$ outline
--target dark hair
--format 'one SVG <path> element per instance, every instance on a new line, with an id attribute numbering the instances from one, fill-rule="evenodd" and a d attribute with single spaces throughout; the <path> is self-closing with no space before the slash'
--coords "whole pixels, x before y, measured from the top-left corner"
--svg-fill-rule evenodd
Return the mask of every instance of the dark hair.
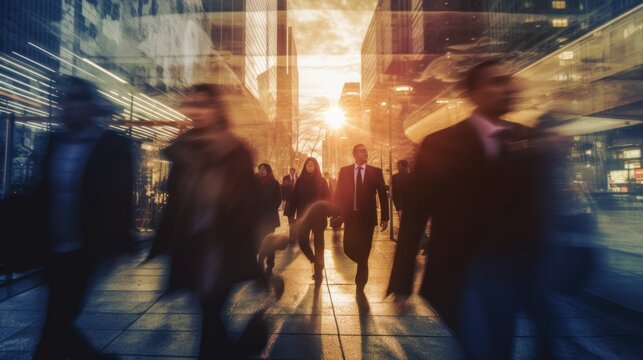
<path id="1" fill-rule="evenodd" d="M 268 174 L 272 174 L 273 172 L 272 168 L 271 167 L 268 163 L 262 163 L 257 166 L 258 170 L 260 167 L 264 167 L 268 173 Z"/>
<path id="2" fill-rule="evenodd" d="M 104 116 L 115 114 L 119 112 L 119 110 L 117 106 L 100 94 L 98 88 L 90 81 L 74 76 L 68 76 L 62 79 L 64 99 L 66 98 L 70 89 L 73 87 L 77 87 L 81 89 L 83 94 L 80 100 L 86 101 L 92 104 L 95 112 L 95 115 Z"/>
<path id="3" fill-rule="evenodd" d="M 365 145 L 360 143 L 361 144 L 357 144 L 353 146 L 352 153 L 355 154 L 355 153 L 357 149 L 357 148 L 361 146 L 366 147 Z"/>
<path id="4" fill-rule="evenodd" d="M 203 83 L 199 84 L 194 84 L 189 90 L 190 92 L 199 93 L 205 93 L 209 96 L 214 99 L 219 100 L 223 92 L 222 86 L 215 84 L 210 84 Z"/>
<path id="5" fill-rule="evenodd" d="M 468 92 L 474 91 L 478 88 L 481 76 L 484 71 L 488 68 L 496 66 L 500 66 L 504 64 L 503 60 L 497 59 L 490 59 L 477 64 L 470 68 L 467 72 L 463 80 L 462 85 L 464 89 Z"/>
<path id="6" fill-rule="evenodd" d="M 398 166 L 401 166 L 405 168 L 408 168 L 408 161 L 403 159 L 404 160 L 399 160 L 397 163 Z"/>
<path id="7" fill-rule="evenodd" d="M 312 161 L 315 165 L 315 170 L 313 173 L 313 178 L 317 179 L 321 179 L 323 177 L 322 176 L 319 164 L 317 160 L 313 157 L 308 157 L 304 162 L 301 173 L 300 174 L 300 179 L 305 179 L 305 175 L 307 174 L 306 169 L 306 164 L 310 161 Z"/>

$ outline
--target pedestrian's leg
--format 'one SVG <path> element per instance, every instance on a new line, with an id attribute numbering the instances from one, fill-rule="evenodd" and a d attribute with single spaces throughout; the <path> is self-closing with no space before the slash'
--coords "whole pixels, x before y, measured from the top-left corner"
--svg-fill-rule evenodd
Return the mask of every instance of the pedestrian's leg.
<path id="1" fill-rule="evenodd" d="M 369 275 L 368 266 L 368 258 L 365 259 L 358 262 L 356 275 L 355 278 L 355 282 L 357 286 L 357 292 L 359 293 L 363 292 L 366 284 L 368 280 L 368 273 Z"/>
<path id="2" fill-rule="evenodd" d="M 233 345 L 227 334 L 224 322 L 222 319 L 222 313 L 229 290 L 224 290 L 201 298 L 201 303 L 203 315 L 201 331 L 201 338 L 199 354 L 199 359 L 208 359 L 229 358 L 233 358 Z"/>
<path id="3" fill-rule="evenodd" d="M 374 226 L 368 224 L 362 223 L 360 226 L 360 241 L 362 242 L 361 257 L 358 262 L 357 272 L 356 275 L 355 280 L 357 287 L 357 292 L 363 292 L 369 276 L 368 261 L 370 254 L 372 246 L 372 241 L 374 230 Z"/>
<path id="4" fill-rule="evenodd" d="M 299 224 L 298 233 L 298 242 L 301 249 L 304 254 L 309 261 L 313 264 L 315 259 L 314 254 L 310 245 L 310 235 L 311 229 L 308 225 L 304 224 Z"/>
<path id="5" fill-rule="evenodd" d="M 512 353 L 513 333 L 517 308 L 515 283 L 509 278 L 513 275 L 509 267 L 496 266 L 488 261 L 484 263 L 479 263 L 470 269 L 463 294 L 460 317 L 460 338 L 468 358 L 475 359 L 511 359 Z"/>
<path id="6" fill-rule="evenodd" d="M 557 326 L 556 308 L 551 300 L 552 291 L 549 285 L 549 280 L 545 275 L 542 267 L 537 267 L 532 273 L 530 284 L 527 284 L 525 291 L 521 298 L 525 308 L 535 326 L 536 338 L 537 344 L 534 359 L 549 359 L 554 358 L 554 351 L 556 339 L 554 336 L 553 331 Z"/>
<path id="7" fill-rule="evenodd" d="M 288 219 L 289 229 L 290 243 L 293 244 L 297 241 L 297 235 L 295 229 L 296 227 L 292 225 L 295 223 L 295 219 L 294 216 L 289 216 Z"/>
<path id="8" fill-rule="evenodd" d="M 314 243 L 315 251 L 315 255 L 314 276 L 316 280 L 321 280 L 323 275 L 324 263 L 324 229 L 320 228 L 313 231 Z"/>
<path id="9" fill-rule="evenodd" d="M 275 252 L 273 251 L 269 253 L 266 259 L 266 264 L 268 273 L 269 272 L 271 272 L 274 267 L 275 263 Z"/>
<path id="10" fill-rule="evenodd" d="M 72 359 L 91 359 L 97 357 L 97 352 L 74 326 L 74 322 L 82 310 L 93 266 L 88 260 L 86 254 L 82 252 L 73 252 L 64 254 L 56 255 L 52 258 L 47 268 L 48 283 L 50 291 L 47 315 L 43 329 L 41 340 L 34 355 L 34 359 L 44 359 L 60 357 L 68 357 Z"/>

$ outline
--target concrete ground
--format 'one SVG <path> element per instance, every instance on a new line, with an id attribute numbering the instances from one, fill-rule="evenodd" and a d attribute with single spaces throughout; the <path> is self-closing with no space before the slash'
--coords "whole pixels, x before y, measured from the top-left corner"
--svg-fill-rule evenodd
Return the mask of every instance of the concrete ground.
<path id="1" fill-rule="evenodd" d="M 388 232 L 377 235 L 370 258 L 370 279 L 366 289 L 368 304 L 358 304 L 355 297 L 354 277 L 356 266 L 343 253 L 340 239 L 327 229 L 325 254 L 326 268 L 322 285 L 316 288 L 312 279 L 312 267 L 295 245 L 277 255 L 275 272 L 285 279 L 285 293 L 278 301 L 272 296 L 267 296 L 258 283 L 241 283 L 230 298 L 226 313 L 230 331 L 237 334 L 254 311 L 266 307 L 272 324 L 269 345 L 260 357 L 275 359 L 458 359 L 463 355 L 457 343 L 424 300 L 415 295 L 411 299 L 411 310 L 404 316 L 397 316 L 390 298 L 384 297 L 396 244 L 388 239 Z M 187 292 L 167 292 L 167 258 L 159 258 L 144 264 L 145 250 L 138 255 L 109 264 L 97 277 L 83 313 L 76 322 L 97 349 L 124 359 L 144 359 L 195 358 L 198 351 L 200 320 L 200 311 L 195 298 Z M 643 324 L 641 314 L 592 298 L 569 299 L 556 297 L 561 325 L 557 330 L 558 341 L 557 352 L 561 358 L 578 359 L 640 359 L 643 352 Z M 43 320 L 47 291 L 37 275 L 0 287 L 0 359 L 29 359 L 38 339 Z M 516 359 L 531 359 L 534 332 L 526 318 L 521 316 L 518 323 L 514 350 Z"/>

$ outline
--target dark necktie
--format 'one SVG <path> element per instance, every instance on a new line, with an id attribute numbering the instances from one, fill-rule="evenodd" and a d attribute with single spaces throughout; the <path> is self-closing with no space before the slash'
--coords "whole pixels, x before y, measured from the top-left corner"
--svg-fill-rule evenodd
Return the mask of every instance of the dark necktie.
<path id="1" fill-rule="evenodd" d="M 356 184 L 355 189 L 356 195 L 355 193 L 356 199 L 356 208 L 359 210 L 361 206 L 361 202 L 363 186 L 363 180 L 362 167 L 358 167 L 357 169 Z"/>

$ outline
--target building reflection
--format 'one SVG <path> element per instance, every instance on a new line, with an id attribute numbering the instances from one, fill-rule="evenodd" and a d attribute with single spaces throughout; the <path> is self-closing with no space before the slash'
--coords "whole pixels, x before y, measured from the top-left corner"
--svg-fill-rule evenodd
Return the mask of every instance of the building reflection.
<path id="1" fill-rule="evenodd" d="M 473 108 L 458 85 L 462 75 L 471 65 L 490 58 L 500 58 L 513 65 L 523 91 L 523 98 L 516 111 L 508 116 L 510 120 L 527 124 L 544 119 L 556 131 L 569 137 L 572 145 L 567 156 L 570 180 L 590 194 L 598 210 L 601 238 L 596 245 L 609 252 L 601 271 L 637 274 L 635 269 L 625 267 L 611 251 L 618 250 L 633 256 L 643 255 L 639 235 L 643 230 L 635 221 L 643 208 L 643 173 L 641 152 L 643 148 L 643 93 L 640 80 L 643 60 L 643 7 L 639 1 L 557 0 L 424 1 L 380 0 L 374 12 L 362 45 L 362 102 L 368 111 L 372 141 L 376 144 L 387 143 L 387 116 L 394 111 L 394 132 L 404 133 L 404 137 L 393 137 L 393 155 L 396 161 L 407 156 L 404 150 L 406 138 L 417 144 L 427 135 L 448 127 L 467 117 Z M 636 295 L 634 290 L 608 290 L 604 287 L 594 287 L 590 291 L 617 302 Z M 390 102 L 396 98 L 393 87 L 408 84 L 415 89 L 401 105 Z M 629 302 L 628 306 L 640 309 L 640 302 Z"/>
<path id="2" fill-rule="evenodd" d="M 288 1 L 240 0 L 213 1 L 205 0 L 172 1 L 102 0 L 52 1 L 11 0 L 0 3 L 0 144 L 2 148 L 0 198 L 12 193 L 31 192 L 39 177 L 38 171 L 48 132 L 57 126 L 58 78 L 62 75 L 74 75 L 96 83 L 102 94 L 119 108 L 119 114 L 107 125 L 129 135 L 137 144 L 136 184 L 137 226 L 143 229 L 153 228 L 165 201 L 164 185 L 169 165 L 158 152 L 190 124 L 187 118 L 176 110 L 184 89 L 196 83 L 211 82 L 228 86 L 230 90 L 226 100 L 234 104 L 232 117 L 235 132 L 247 139 L 255 151 L 257 160 L 271 163 L 280 173 L 293 165 L 292 132 L 298 117 L 298 79 L 296 45 L 288 15 Z"/>

